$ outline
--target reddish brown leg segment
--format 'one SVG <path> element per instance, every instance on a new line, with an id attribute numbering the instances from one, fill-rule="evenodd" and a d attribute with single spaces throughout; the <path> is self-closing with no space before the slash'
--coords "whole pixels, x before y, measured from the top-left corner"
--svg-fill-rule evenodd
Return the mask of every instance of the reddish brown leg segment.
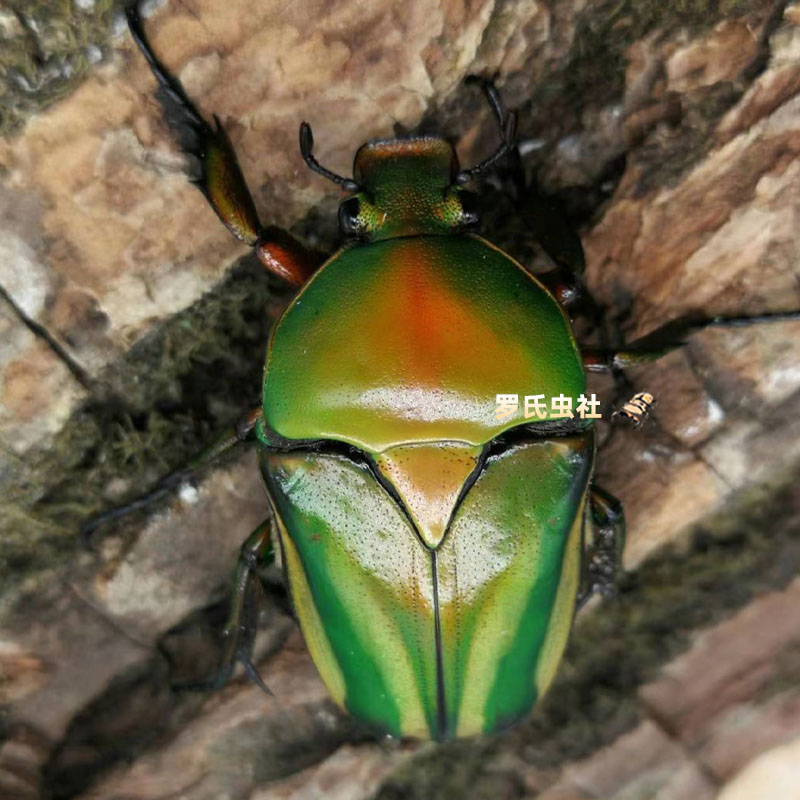
<path id="1" fill-rule="evenodd" d="M 218 118 L 214 116 L 214 127 L 206 122 L 186 94 L 179 80 L 170 74 L 154 53 L 145 33 L 136 4 L 126 8 L 128 24 L 134 39 L 160 85 L 157 97 L 163 107 L 166 119 L 176 131 L 182 149 L 199 162 L 199 175 L 191 181 L 203 192 L 209 204 L 226 227 L 239 240 L 255 248 L 259 260 L 269 271 L 295 285 L 301 285 L 323 260 L 323 256 L 309 251 L 290 235 L 274 227 L 262 228 L 253 199 L 244 178 L 232 145 Z"/>
<path id="2" fill-rule="evenodd" d="M 263 230 L 256 246 L 256 254 L 259 260 L 266 269 L 295 286 L 300 286 L 312 275 L 324 260 L 324 256 L 318 252 L 309 250 L 302 245 L 290 235 L 275 226 Z"/>

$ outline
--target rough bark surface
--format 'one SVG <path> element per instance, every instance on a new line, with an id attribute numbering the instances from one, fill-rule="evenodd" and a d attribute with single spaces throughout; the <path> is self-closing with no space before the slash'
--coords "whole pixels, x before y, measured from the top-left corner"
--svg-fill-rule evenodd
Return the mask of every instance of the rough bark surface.
<path id="1" fill-rule="evenodd" d="M 0 797 L 110 800 L 502 797 L 556 800 L 749 800 L 766 786 L 782 798 L 798 797 L 800 722 L 800 490 L 800 321 L 693 334 L 686 347 L 629 374 L 634 386 L 659 398 L 652 420 L 643 430 L 604 429 L 597 480 L 624 501 L 628 522 L 627 569 L 619 597 L 582 612 L 555 688 L 529 719 L 501 736 L 439 746 L 375 741 L 332 706 L 288 613 L 278 569 L 269 572 L 256 656 L 274 700 L 241 677 L 213 694 L 187 689 L 214 672 L 236 550 L 267 511 L 252 452 L 240 455 L 146 513 L 111 526 L 93 554 L 78 547 L 77 528 L 93 512 L 140 493 L 256 402 L 268 328 L 290 297 L 227 233 L 193 187 L 152 95 L 154 81 L 126 34 L 116 4 L 88 0 L 69 4 L 7 2 L 0 12 L 0 477 Z M 610 328 L 629 341 L 684 313 L 735 315 L 800 307 L 800 5 L 749 0 L 674 3 L 597 0 L 530 2 L 299 3 L 186 0 L 161 4 L 146 22 L 156 48 L 206 114 L 218 113 L 239 154 L 263 221 L 285 226 L 323 250 L 336 247 L 335 191 L 303 166 L 296 141 L 299 120 L 313 123 L 320 161 L 345 174 L 357 144 L 398 130 L 443 132 L 455 139 L 464 164 L 490 152 L 497 135 L 487 110 L 462 80 L 469 73 L 496 74 L 509 104 L 519 106 L 526 168 L 544 190 L 562 198 L 586 245 L 588 286 L 607 309 Z M 536 271 L 550 266 L 505 192 L 490 181 L 482 191 L 483 232 Z M 596 382 L 606 407 L 613 387 Z"/>

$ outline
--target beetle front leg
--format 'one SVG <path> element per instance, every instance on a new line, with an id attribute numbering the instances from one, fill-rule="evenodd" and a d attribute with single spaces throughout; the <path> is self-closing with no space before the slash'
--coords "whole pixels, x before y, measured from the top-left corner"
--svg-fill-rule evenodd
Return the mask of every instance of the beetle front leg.
<path id="1" fill-rule="evenodd" d="M 585 257 L 581 241 L 577 233 L 568 221 L 564 207 L 558 199 L 542 195 L 533 182 L 527 187 L 519 202 L 521 215 L 530 222 L 537 242 L 556 265 L 555 269 L 535 275 L 552 293 L 573 319 L 580 316 L 590 321 L 593 326 L 602 330 L 604 311 L 594 298 L 583 281 L 585 270 Z"/>
<path id="2" fill-rule="evenodd" d="M 585 255 L 579 236 L 568 220 L 563 204 L 556 198 L 546 196 L 540 192 L 535 182 L 517 188 L 520 215 L 530 223 L 537 242 L 556 266 L 553 270 L 535 275 L 573 315 L 577 312 L 598 324 L 602 315 L 602 310 L 588 291 L 582 279 L 585 272 Z"/>
<path id="3" fill-rule="evenodd" d="M 557 199 L 544 196 L 535 184 L 527 181 L 519 148 L 515 143 L 507 152 L 503 165 L 498 167 L 499 174 L 513 184 L 522 217 L 530 221 L 536 240 L 557 266 L 555 270 L 537 276 L 553 293 L 562 304 L 568 306 L 587 296 L 580 277 L 585 271 L 585 256 L 580 238 L 568 221 L 562 204 Z M 479 84 L 492 110 L 503 136 L 508 115 L 500 94 L 492 80 L 471 75 L 467 82 Z"/>
<path id="4" fill-rule="evenodd" d="M 261 584 L 257 571 L 259 567 L 267 565 L 274 560 L 274 549 L 272 543 L 272 521 L 271 517 L 260 524 L 245 542 L 240 551 L 230 614 L 224 633 L 227 640 L 214 688 L 219 688 L 229 680 L 237 662 L 241 663 L 249 677 L 267 694 L 273 694 L 264 683 L 251 659 L 253 644 L 257 627 L 258 602 L 263 596 Z"/>
<path id="5" fill-rule="evenodd" d="M 147 61 L 160 86 L 157 98 L 161 103 L 168 123 L 177 130 L 181 148 L 199 162 L 200 172 L 192 181 L 200 190 L 221 221 L 237 239 L 255 248 L 257 257 L 268 270 L 295 285 L 301 285 L 324 260 L 323 255 L 309 250 L 287 233 L 275 227 L 262 227 L 250 192 L 247 186 L 232 145 L 218 118 L 214 116 L 214 128 L 206 122 L 186 94 L 180 81 L 169 72 L 155 54 L 144 30 L 136 2 L 126 8 L 128 24 L 134 40 Z"/>
<path id="6" fill-rule="evenodd" d="M 577 609 L 580 609 L 595 592 L 607 596 L 614 594 L 617 576 L 620 569 L 625 540 L 625 521 L 623 507 L 618 499 L 598 486 L 593 485 L 590 489 L 589 498 L 589 511 L 593 525 L 593 536 L 585 551 L 582 585 L 577 598 Z"/>

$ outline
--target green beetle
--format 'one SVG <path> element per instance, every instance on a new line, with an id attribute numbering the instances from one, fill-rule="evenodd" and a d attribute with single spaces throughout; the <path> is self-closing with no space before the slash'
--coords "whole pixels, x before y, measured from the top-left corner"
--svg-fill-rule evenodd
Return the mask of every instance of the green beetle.
<path id="1" fill-rule="evenodd" d="M 584 393 L 584 372 L 569 321 L 554 297 L 513 259 L 478 236 L 461 233 L 465 214 L 456 185 L 458 172 L 452 147 L 441 138 L 371 142 L 358 150 L 353 171 L 359 192 L 342 206 L 347 228 L 361 237 L 335 254 L 308 280 L 275 327 L 269 342 L 264 376 L 263 419 L 255 428 L 262 444 L 261 467 L 273 505 L 283 559 L 296 612 L 312 656 L 334 699 L 359 718 L 393 735 L 441 738 L 493 731 L 525 715 L 550 682 L 566 642 L 578 593 L 585 502 L 594 452 L 591 430 L 545 421 L 504 438 L 519 420 L 497 421 L 494 412 L 497 386 L 520 393 L 532 385 L 547 396 Z"/>
<path id="2" fill-rule="evenodd" d="M 504 252 L 466 229 L 476 220 L 465 184 L 506 155 L 516 160 L 514 113 L 506 113 L 491 83 L 483 85 L 499 123 L 502 142 L 496 153 L 473 169 L 460 170 L 454 149 L 445 139 L 424 137 L 367 142 L 356 153 L 352 180 L 335 175 L 315 161 L 310 126 L 300 126 L 300 148 L 307 165 L 353 195 L 340 206 L 340 225 L 349 242 L 324 262 L 282 231 L 262 227 L 231 146 L 219 124 L 209 126 L 151 50 L 135 7 L 128 8 L 129 27 L 162 88 L 161 99 L 181 125 L 184 149 L 200 160 L 199 186 L 228 230 L 252 246 L 266 268 L 302 287 L 273 330 L 266 355 L 262 406 L 189 465 L 202 465 L 238 441 L 255 437 L 272 513 L 243 546 L 220 681 L 226 680 L 238 660 L 265 690 L 250 660 L 258 567 L 272 557 L 276 538 L 294 608 L 312 657 L 334 700 L 359 720 L 386 734 L 439 740 L 497 731 L 525 716 L 552 683 L 578 606 L 594 591 L 612 588 L 625 527 L 619 502 L 592 483 L 595 444 L 591 420 L 547 411 L 535 420 L 495 414 L 497 392 L 577 398 L 586 392 L 586 370 L 614 370 L 657 358 L 707 321 L 668 326 L 620 353 L 579 349 L 566 309 L 579 295 L 582 250 L 556 210 L 539 199 L 535 225 L 543 246 L 559 267 L 540 281 Z M 158 492 L 184 478 L 183 470 L 160 483 Z M 119 511 L 96 517 L 86 532 Z"/>

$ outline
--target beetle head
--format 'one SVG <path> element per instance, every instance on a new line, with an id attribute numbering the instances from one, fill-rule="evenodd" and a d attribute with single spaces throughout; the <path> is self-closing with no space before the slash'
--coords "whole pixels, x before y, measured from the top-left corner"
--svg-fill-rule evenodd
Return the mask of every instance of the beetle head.
<path id="1" fill-rule="evenodd" d="M 354 162 L 354 179 L 339 176 L 319 164 L 312 154 L 313 140 L 310 126 L 305 122 L 300 125 L 300 148 L 304 159 L 311 169 L 355 195 L 341 204 L 339 212 L 340 226 L 344 234 L 372 241 L 410 235 L 448 233 L 475 223 L 477 218 L 473 193 L 460 188 L 465 176 L 471 177 L 471 171 L 459 171 L 459 163 L 452 145 L 444 139 L 430 137 L 378 140 L 364 144 L 357 151 Z"/>
<path id="2" fill-rule="evenodd" d="M 431 137 L 383 140 L 366 143 L 357 151 L 354 162 L 354 176 L 358 192 L 340 206 L 340 225 L 344 233 L 374 240 L 411 235 L 448 233 L 477 221 L 472 206 L 470 193 L 458 188 L 456 181 L 459 171 L 458 159 L 452 145 L 445 140 Z"/>
<path id="3" fill-rule="evenodd" d="M 321 166 L 313 156 L 313 137 L 309 123 L 303 122 L 300 127 L 300 146 L 303 157 L 310 168 L 355 195 L 342 203 L 339 212 L 339 222 L 343 233 L 372 241 L 406 236 L 449 233 L 477 222 L 474 195 L 459 187 L 471 181 L 513 150 L 516 136 L 517 116 L 516 111 L 506 112 L 491 81 L 483 81 L 482 85 L 494 112 L 500 129 L 501 143 L 494 153 L 474 167 L 460 171 L 457 155 L 451 144 L 445 139 L 425 136 L 372 141 L 360 146 L 354 160 L 353 179 L 342 177 Z"/>

